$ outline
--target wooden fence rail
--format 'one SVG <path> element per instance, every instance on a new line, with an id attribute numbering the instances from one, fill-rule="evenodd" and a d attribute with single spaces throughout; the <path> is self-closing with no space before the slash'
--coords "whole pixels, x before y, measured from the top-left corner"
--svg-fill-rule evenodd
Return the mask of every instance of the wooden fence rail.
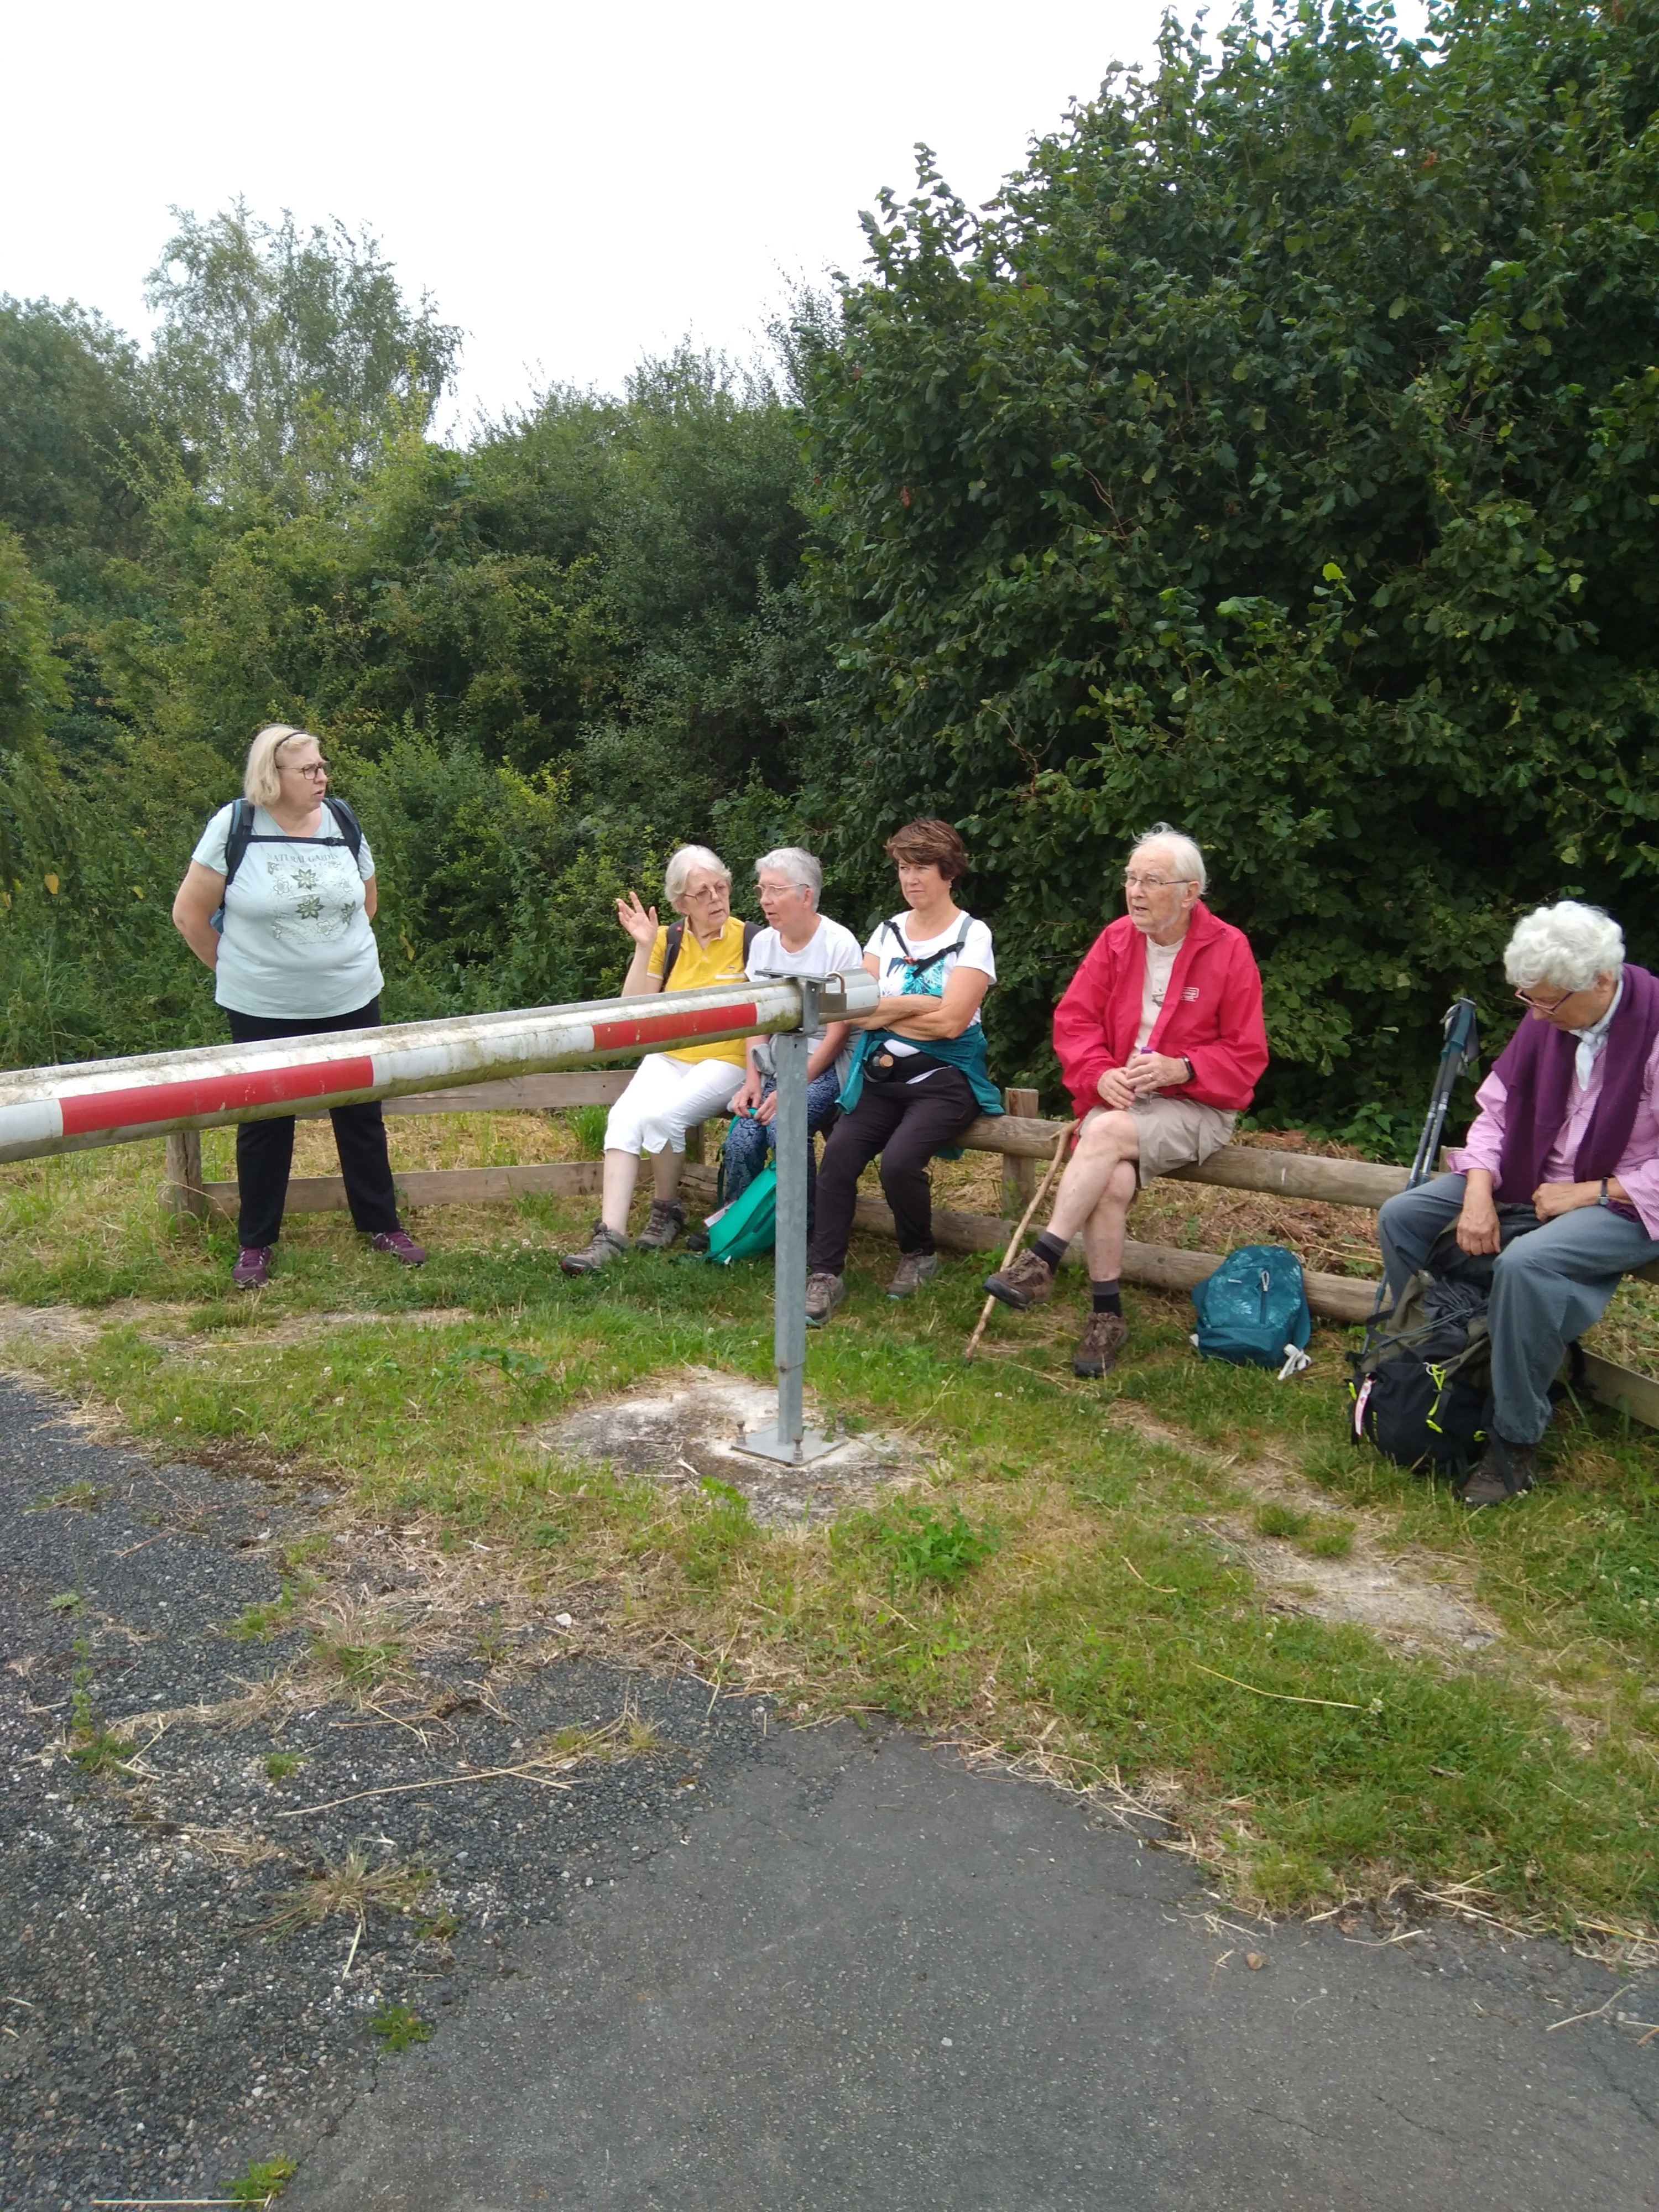
<path id="1" fill-rule="evenodd" d="M 1170 1179 L 1375 1211 L 1409 1181 L 1405 1168 L 1251 1146 L 1227 1146 Z M 942 1249 L 967 1252 L 1002 1249 L 1031 1191 L 1036 1161 L 1051 1158 L 1055 1140 L 1071 1123 L 1038 1116 L 1035 1091 L 1010 1090 L 1006 1115 L 975 1120 L 961 1141 L 964 1148 L 1002 1156 L 1004 1216 L 935 1210 L 934 1233 Z M 558 1111 L 615 1102 L 633 1072 L 625 1068 L 533 1076 L 386 1100 L 386 1114 L 423 1115 L 499 1111 Z M 396 1176 L 400 1196 L 410 1206 L 501 1201 L 529 1194 L 586 1197 L 600 1190 L 601 1162 L 584 1161 L 477 1169 L 407 1171 Z M 167 1138 L 167 1194 L 177 1212 L 234 1213 L 238 1192 L 234 1182 L 203 1182 L 198 1133 L 189 1132 Z M 1220 1266 L 1223 1255 L 1130 1242 L 1125 1243 L 1125 1279 L 1167 1291 L 1187 1291 Z M 1594 1397 L 1644 1425 L 1659 1428 L 1659 1382 L 1587 1352 L 1586 1384 Z M 1304 1271 L 1310 1306 L 1322 1318 L 1348 1324 L 1364 1322 L 1374 1307 L 1376 1279 Z M 338 1176 L 291 1180 L 287 1203 L 292 1212 L 331 1210 L 345 1206 L 343 1182 Z M 698 1164 L 702 1146 L 690 1144 L 683 1188 L 697 1203 L 714 1203 L 715 1175 Z M 881 1236 L 895 1235 L 890 1212 L 878 1199 L 859 1199 L 855 1226 Z M 1643 1279 L 1659 1281 L 1659 1266 L 1642 1271 Z M 1067 1258 L 1082 1265 L 1080 1240 Z"/>

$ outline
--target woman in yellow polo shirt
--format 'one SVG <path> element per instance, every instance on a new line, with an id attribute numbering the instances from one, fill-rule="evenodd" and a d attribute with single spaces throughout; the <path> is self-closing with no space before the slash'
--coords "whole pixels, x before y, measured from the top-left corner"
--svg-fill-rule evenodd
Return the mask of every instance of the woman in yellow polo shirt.
<path id="1" fill-rule="evenodd" d="M 635 1243 L 641 1249 L 661 1250 L 672 1244 L 684 1225 L 684 1212 L 678 1196 L 687 1130 L 713 1114 L 726 1111 L 745 1073 L 744 1041 L 738 1039 L 646 1055 L 608 1117 L 604 1154 L 602 1213 L 586 1248 L 561 1258 L 563 1272 L 575 1276 L 599 1269 L 628 1248 L 627 1224 L 642 1151 L 653 1158 L 653 1200 L 647 1226 Z M 670 932 L 634 893 L 617 902 L 617 921 L 636 948 L 621 991 L 623 996 L 705 988 L 745 979 L 745 925 L 730 915 L 731 873 L 714 853 L 704 847 L 688 844 L 672 854 L 665 872 L 665 898 L 683 921 L 675 957 L 665 985 Z"/>

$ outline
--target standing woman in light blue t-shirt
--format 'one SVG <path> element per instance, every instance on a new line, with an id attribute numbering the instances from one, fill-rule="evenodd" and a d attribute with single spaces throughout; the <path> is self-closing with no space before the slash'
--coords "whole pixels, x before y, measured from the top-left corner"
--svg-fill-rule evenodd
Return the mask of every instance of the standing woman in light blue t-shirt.
<path id="1" fill-rule="evenodd" d="M 247 757 L 243 790 L 252 812 L 252 833 L 233 871 L 228 849 L 238 809 L 228 805 L 213 816 L 193 855 L 173 908 L 174 923 L 196 956 L 216 975 L 216 1000 L 225 1010 L 234 1042 L 257 1042 L 378 1026 L 382 980 L 371 923 L 377 906 L 373 857 L 349 809 L 326 799 L 328 770 L 315 736 L 291 726 L 274 723 L 256 734 Z M 284 1209 L 293 1151 L 295 1119 L 281 1116 L 238 1125 L 236 1151 L 240 1203 L 239 1252 L 232 1279 L 241 1288 L 265 1284 Z M 414 1267 L 427 1256 L 399 1225 L 381 1108 L 374 1102 L 332 1109 L 331 1115 L 351 1217 L 377 1249 Z"/>

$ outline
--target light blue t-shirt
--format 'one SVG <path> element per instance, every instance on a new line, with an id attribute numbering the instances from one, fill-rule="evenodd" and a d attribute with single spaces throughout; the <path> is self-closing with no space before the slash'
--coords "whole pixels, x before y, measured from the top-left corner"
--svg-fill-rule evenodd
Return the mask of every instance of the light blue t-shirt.
<path id="1" fill-rule="evenodd" d="M 368 1005 L 380 991 L 383 982 L 374 934 L 365 910 L 365 884 L 374 874 L 374 863 L 366 838 L 355 860 L 326 807 L 312 838 L 289 837 L 263 807 L 255 807 L 252 838 L 228 889 L 215 985 L 216 1003 L 240 1012 L 275 1019 L 337 1017 Z M 213 816 L 192 856 L 196 863 L 223 875 L 233 809 L 228 805 Z"/>

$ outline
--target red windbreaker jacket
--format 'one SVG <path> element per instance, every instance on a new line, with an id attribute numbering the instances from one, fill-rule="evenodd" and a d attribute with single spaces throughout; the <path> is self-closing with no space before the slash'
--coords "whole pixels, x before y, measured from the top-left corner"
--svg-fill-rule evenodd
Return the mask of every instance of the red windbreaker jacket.
<path id="1" fill-rule="evenodd" d="M 1231 1112 L 1247 1109 L 1270 1056 L 1263 1019 L 1261 981 L 1248 940 L 1241 931 L 1214 916 L 1201 902 L 1195 903 L 1147 1049 L 1190 1059 L 1194 1073 L 1192 1083 L 1169 1086 L 1164 1095 L 1182 1097 Z M 1097 1088 L 1100 1074 L 1130 1060 L 1139 1024 L 1145 975 L 1145 938 L 1126 915 L 1107 926 L 1091 946 L 1056 1008 L 1052 1032 L 1063 1076 L 1079 1118 L 1101 1103 Z"/>

